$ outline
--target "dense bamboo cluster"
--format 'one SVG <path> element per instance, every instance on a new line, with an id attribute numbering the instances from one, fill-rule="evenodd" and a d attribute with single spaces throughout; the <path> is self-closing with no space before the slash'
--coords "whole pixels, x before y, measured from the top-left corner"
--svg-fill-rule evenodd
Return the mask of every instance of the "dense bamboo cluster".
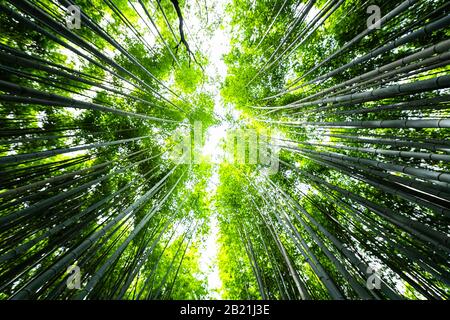
<path id="1" fill-rule="evenodd" d="M 232 126 L 273 132 L 269 146 L 279 149 L 279 172 L 271 174 L 261 165 L 191 163 L 172 158 L 176 133 L 188 134 L 194 121 L 202 121 L 204 130 L 216 121 L 212 98 L 201 90 L 207 60 L 191 41 L 184 12 L 189 1 L 132 1 L 12 0 L 0 2 L 0 280 L 0 299 L 193 299 L 209 297 L 205 278 L 201 278 L 199 249 L 209 231 L 208 221 L 217 216 L 219 249 L 218 258 L 223 297 L 237 299 L 447 299 L 450 295 L 450 102 L 449 49 L 450 3 L 443 0 L 375 1 L 381 11 L 380 28 L 368 28 L 366 8 L 374 1 L 353 0 L 273 0 L 257 1 L 233 0 L 228 3 L 227 12 L 231 17 L 232 47 L 225 59 L 229 69 L 221 90 L 222 100 L 242 111 L 240 121 L 233 120 Z M 82 28 L 68 28 L 66 7 L 79 5 Z M 73 265 L 81 271 L 78 291 L 69 288 L 68 283 Z M 219 177 L 215 192 L 207 185 L 212 173 Z"/>
<path id="2" fill-rule="evenodd" d="M 155 22 L 155 12 L 164 14 L 164 8 L 150 6 L 141 1 L 129 3 L 134 12 L 126 14 L 112 0 L 101 3 L 76 3 L 81 9 L 82 29 L 69 29 L 65 21 L 67 6 L 76 4 L 71 1 L 12 1 L 1 3 L 2 26 L 7 33 L 2 35 L 1 52 L 1 149 L 0 286 L 1 297 L 12 299 L 87 298 L 165 298 L 177 296 L 175 284 L 181 287 L 188 281 L 197 282 L 187 276 L 180 281 L 178 275 L 185 256 L 203 222 L 201 215 L 193 216 L 187 201 L 181 201 L 186 192 L 177 187 L 186 181 L 189 168 L 168 160 L 167 155 L 171 147 L 160 143 L 176 128 L 187 124 L 189 106 L 178 93 L 159 80 L 156 72 L 161 73 L 160 59 L 168 55 L 179 64 L 183 56 L 176 57 Z M 68 269 L 76 265 L 81 272 L 82 291 L 67 290 Z M 160 42 L 150 45 L 142 34 L 156 31 Z M 137 15 L 145 22 L 144 27 L 136 24 Z M 129 32 L 127 38 L 119 37 L 121 32 Z"/>
<path id="3" fill-rule="evenodd" d="M 257 193 L 242 201 L 259 213 L 247 221 L 243 233 L 252 249 L 248 251 L 261 297 L 270 298 L 330 298 L 393 299 L 412 298 L 445 299 L 449 296 L 449 217 L 450 212 L 449 135 L 449 50 L 448 29 L 450 21 L 448 2 L 405 1 L 382 7 L 381 29 L 365 28 L 365 15 L 359 15 L 362 26 L 348 33 L 346 41 L 328 50 L 326 55 L 313 53 L 341 25 L 325 22 L 331 17 L 345 21 L 346 16 L 356 11 L 363 12 L 367 2 L 357 2 L 348 7 L 344 1 L 326 1 L 314 12 L 310 11 L 318 1 L 310 1 L 300 6 L 281 38 L 254 69 L 256 75 L 241 79 L 255 99 L 249 102 L 247 108 L 261 124 L 282 133 L 271 143 L 282 149 L 279 176 L 270 178 L 256 174 L 246 177 L 245 193 Z M 257 78 L 281 73 L 281 86 L 263 92 Z M 371 286 L 375 269 L 380 283 L 378 287 Z M 306 50 L 316 59 L 308 64 L 304 58 Z M 297 58 L 305 62 L 300 67 Z M 255 223 L 262 226 L 254 231 Z M 251 41 L 247 50 L 252 51 Z"/>

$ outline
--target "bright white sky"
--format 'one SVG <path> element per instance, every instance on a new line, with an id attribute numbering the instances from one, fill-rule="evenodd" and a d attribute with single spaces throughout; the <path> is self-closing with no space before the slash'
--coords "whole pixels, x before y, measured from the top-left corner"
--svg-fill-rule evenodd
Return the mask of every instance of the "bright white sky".
<path id="1" fill-rule="evenodd" d="M 204 5 L 201 12 L 203 19 L 199 19 L 199 7 L 191 0 L 190 10 L 185 13 L 185 20 L 188 26 L 190 41 L 195 41 L 195 48 L 207 56 L 209 63 L 205 68 L 205 73 L 208 78 L 202 90 L 209 92 L 214 96 L 214 112 L 218 118 L 224 119 L 225 115 L 229 112 L 236 114 L 235 110 L 226 109 L 220 94 L 220 86 L 223 82 L 227 74 L 227 68 L 222 56 L 230 51 L 230 24 L 225 21 L 225 7 L 229 0 L 218 0 L 213 3 L 208 1 L 208 18 L 209 24 L 215 24 L 221 21 L 221 26 L 214 30 L 212 35 L 208 32 L 203 24 L 205 20 L 205 11 Z M 211 208 L 212 213 L 210 217 L 209 224 L 210 230 L 204 242 L 199 249 L 200 255 L 200 269 L 206 276 L 209 294 L 209 299 L 221 299 L 221 291 L 222 283 L 219 276 L 218 261 L 218 244 L 217 239 L 219 232 L 217 213 L 213 204 L 211 204 Z M 203 156 L 209 157 L 212 163 L 219 163 L 223 156 L 223 151 L 221 144 L 230 125 L 223 121 L 220 125 L 209 127 L 206 132 L 205 142 L 202 152 Z M 211 197 L 215 194 L 219 181 L 219 177 L 217 169 L 216 165 L 208 182 L 208 186 L 207 191 Z"/>

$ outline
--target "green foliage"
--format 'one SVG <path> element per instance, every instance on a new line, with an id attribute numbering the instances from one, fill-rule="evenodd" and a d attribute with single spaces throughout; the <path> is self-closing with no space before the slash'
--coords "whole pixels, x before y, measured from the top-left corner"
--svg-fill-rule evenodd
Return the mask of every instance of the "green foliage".
<path id="1" fill-rule="evenodd" d="M 65 28 L 65 1 L 0 2 L 0 299 L 210 299 L 218 296 L 229 299 L 448 299 L 450 294 L 449 242 L 450 184 L 448 23 L 442 21 L 449 13 L 445 0 L 408 2 L 396 1 L 262 1 L 232 0 L 226 5 L 199 1 L 75 1 L 83 12 L 82 29 Z M 196 123 L 201 123 L 201 137 L 219 128 L 256 130 L 260 145 L 264 134 L 273 136 L 269 146 L 278 148 L 279 172 L 271 173 L 263 163 L 247 164 L 225 161 L 211 164 L 201 150 L 194 139 Z M 211 74 L 220 69 L 213 53 L 201 52 L 208 46 L 218 50 L 208 38 L 228 34 L 231 48 L 222 58 L 227 68 L 227 75 Z M 377 4 L 386 18 L 380 30 L 367 30 L 367 4 Z M 76 265 L 81 269 L 80 290 L 69 290 L 67 267 Z M 182 161 L 171 152 L 179 147 L 180 135 L 192 150 L 190 162 Z M 382 286 L 372 289 L 366 284 L 374 268 Z M 221 282 L 217 289 L 208 282 L 211 272 L 217 272 Z M 211 256 L 210 239 L 215 239 L 217 257 Z M 245 139 L 249 136 L 242 130 L 238 138 Z M 431 31 L 437 20 L 443 24 Z M 176 11 L 179 4 L 183 20 Z"/>

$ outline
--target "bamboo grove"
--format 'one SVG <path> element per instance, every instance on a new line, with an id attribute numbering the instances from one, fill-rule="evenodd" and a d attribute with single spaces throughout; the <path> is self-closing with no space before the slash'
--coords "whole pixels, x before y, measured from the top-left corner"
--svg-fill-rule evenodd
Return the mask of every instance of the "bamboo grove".
<path id="1" fill-rule="evenodd" d="M 449 95 L 450 3 L 444 0 L 377 1 L 373 0 L 229 0 L 225 1 L 137 0 L 0 0 L 0 299 L 242 299 L 447 299 L 450 295 L 450 114 Z M 202 153 L 212 129 L 222 127 L 256 131 L 260 135 L 256 144 L 277 150 L 278 171 L 272 173 L 261 163 L 237 163 L 230 159 L 216 163 Z M 222 57 L 227 69 L 222 78 L 214 72 L 214 35 L 228 33 L 230 50 Z M 205 244 L 210 237 L 216 237 L 217 253 L 212 264 L 220 279 L 220 288 L 211 287 L 205 260 Z M 70 28 L 67 22 L 67 7 L 80 8 L 80 28 Z M 180 136 L 194 149 L 187 162 L 177 149 Z M 380 9 L 380 19 L 370 27 L 368 7 Z M 79 270 L 79 286 L 70 288 L 68 281 L 74 269 Z M 191 139 L 200 135 L 201 146 Z M 194 124 L 201 121 L 200 133 Z"/>

